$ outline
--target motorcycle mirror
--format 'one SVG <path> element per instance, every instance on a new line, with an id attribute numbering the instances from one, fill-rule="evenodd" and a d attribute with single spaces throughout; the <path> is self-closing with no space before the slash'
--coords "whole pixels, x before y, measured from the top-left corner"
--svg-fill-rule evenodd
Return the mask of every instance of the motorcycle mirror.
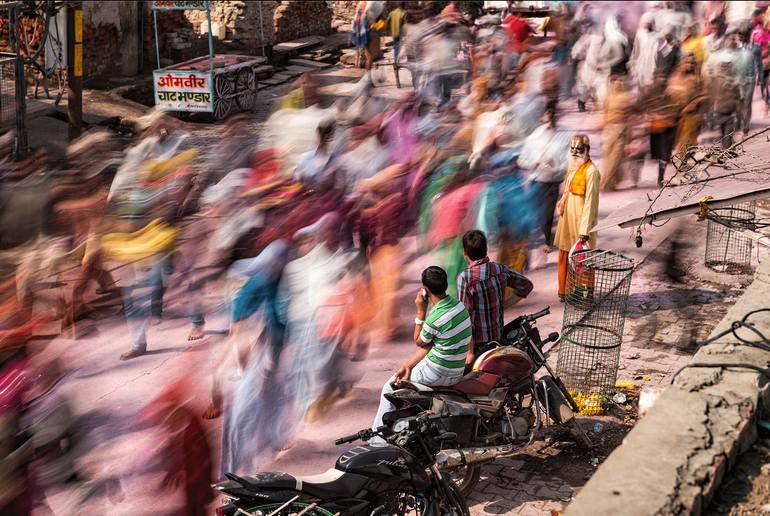
<path id="1" fill-rule="evenodd" d="M 441 434 L 435 438 L 439 441 L 453 441 L 457 439 L 457 434 L 453 432 L 445 432 Z"/>

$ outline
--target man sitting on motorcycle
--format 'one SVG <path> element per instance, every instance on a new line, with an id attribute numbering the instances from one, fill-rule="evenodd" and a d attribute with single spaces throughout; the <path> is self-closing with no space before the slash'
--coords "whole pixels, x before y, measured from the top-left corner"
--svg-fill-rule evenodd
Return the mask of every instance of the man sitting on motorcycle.
<path id="1" fill-rule="evenodd" d="M 472 324 L 472 347 L 467 356 L 467 365 L 472 365 L 482 346 L 491 341 L 498 341 L 503 337 L 505 298 L 505 287 L 513 289 L 513 299 L 509 306 L 528 296 L 533 288 L 532 281 L 504 265 L 491 261 L 487 255 L 487 238 L 481 230 L 470 230 L 463 235 L 463 255 L 469 262 L 469 267 L 457 277 L 458 298 L 467 307 Z"/>
<path id="2" fill-rule="evenodd" d="M 383 386 L 380 403 L 373 428 L 381 427 L 384 414 L 396 408 L 384 396 L 393 391 L 392 383 L 398 384 L 406 380 L 430 386 L 449 386 L 459 382 L 463 375 L 466 359 L 471 339 L 471 323 L 468 311 L 463 303 L 453 298 L 446 293 L 448 285 L 446 272 L 441 267 L 431 266 L 422 271 L 422 288 L 415 299 L 416 311 L 414 342 L 419 348 Z M 427 309 L 429 299 L 433 306 L 428 314 Z"/>

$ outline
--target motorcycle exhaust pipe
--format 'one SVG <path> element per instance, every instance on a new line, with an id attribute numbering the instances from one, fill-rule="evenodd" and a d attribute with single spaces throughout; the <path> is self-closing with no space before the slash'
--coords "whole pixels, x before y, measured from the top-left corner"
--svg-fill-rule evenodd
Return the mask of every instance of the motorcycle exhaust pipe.
<path id="1" fill-rule="evenodd" d="M 452 468 L 474 463 L 488 462 L 502 456 L 509 455 L 515 452 L 517 448 L 512 444 L 496 446 L 465 448 L 442 450 L 436 456 L 437 463 L 443 468 Z"/>

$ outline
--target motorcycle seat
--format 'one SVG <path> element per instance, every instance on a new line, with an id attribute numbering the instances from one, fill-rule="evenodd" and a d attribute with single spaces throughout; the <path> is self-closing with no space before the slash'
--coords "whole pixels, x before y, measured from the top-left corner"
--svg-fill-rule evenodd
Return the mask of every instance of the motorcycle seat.
<path id="1" fill-rule="evenodd" d="M 285 473 L 261 473 L 240 477 L 236 477 L 241 484 L 251 490 L 293 490 L 306 493 L 312 496 L 320 498 L 343 497 L 354 497 L 364 485 L 367 479 L 362 476 L 348 473 L 332 468 L 318 475 L 296 476 Z"/>
<path id="2" fill-rule="evenodd" d="M 474 371 L 467 374 L 457 383 L 452 386 L 452 390 L 471 396 L 487 396 L 497 384 L 500 379 L 498 375 L 481 371 Z"/>
<path id="3" fill-rule="evenodd" d="M 321 474 L 295 477 L 300 485 L 300 490 L 315 497 L 325 499 L 339 497 L 354 497 L 367 482 L 367 478 L 362 476 L 349 473 L 333 468 L 331 468 Z"/>

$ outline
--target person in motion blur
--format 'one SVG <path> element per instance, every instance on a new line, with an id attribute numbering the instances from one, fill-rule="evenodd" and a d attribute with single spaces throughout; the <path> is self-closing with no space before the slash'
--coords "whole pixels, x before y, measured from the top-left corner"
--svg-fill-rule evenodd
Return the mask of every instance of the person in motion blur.
<path id="1" fill-rule="evenodd" d="M 596 232 L 592 231 L 598 220 L 599 187 L 601 179 L 600 173 L 590 158 L 590 143 L 587 135 L 576 135 L 571 139 L 568 171 L 563 187 L 563 194 L 557 205 L 557 211 L 560 216 L 556 232 L 555 243 L 559 250 L 558 261 L 558 294 L 560 299 L 565 300 L 569 252 L 579 239 L 593 249 L 596 244 Z"/>
<path id="2" fill-rule="evenodd" d="M 472 329 L 470 316 L 464 304 L 446 293 L 448 285 L 446 272 L 441 267 L 431 266 L 422 271 L 422 288 L 415 297 L 416 314 L 414 330 L 414 341 L 419 349 L 409 357 L 383 387 L 378 410 L 374 420 L 373 428 L 381 427 L 384 414 L 394 409 L 394 405 L 384 396 L 393 391 L 392 383 L 399 384 L 404 381 L 410 381 L 430 386 L 448 386 L 459 382 L 464 373 L 466 358 L 471 342 Z M 429 300 L 433 306 L 429 313 L 427 309 Z"/>
<path id="3" fill-rule="evenodd" d="M 529 295 L 533 288 L 532 282 L 524 276 L 501 264 L 491 261 L 487 255 L 487 239 L 482 231 L 474 229 L 465 233 L 462 240 L 463 255 L 470 265 L 457 278 L 458 298 L 465 306 L 470 316 L 472 327 L 472 345 L 465 360 L 468 366 L 472 365 L 475 357 L 484 351 L 483 346 L 490 341 L 498 341 L 503 337 L 505 296 L 506 287 L 513 289 L 514 296 L 508 301 L 509 305 L 515 304 Z"/>
<path id="4" fill-rule="evenodd" d="M 741 106 L 740 72 L 736 64 L 738 60 L 738 35 L 732 32 L 725 36 L 724 47 L 712 53 L 704 65 L 704 77 L 711 103 L 711 109 L 715 123 L 720 130 L 722 148 L 727 148 L 733 145 L 733 134 L 736 129 L 738 112 Z"/>
<path id="5" fill-rule="evenodd" d="M 625 158 L 625 148 L 630 138 L 631 130 L 628 121 L 634 109 L 636 99 L 628 87 L 625 75 L 618 74 L 610 76 L 610 85 L 604 107 L 604 128 L 602 133 L 603 149 L 603 171 L 601 185 L 601 191 L 614 190 L 618 183 Z"/>

